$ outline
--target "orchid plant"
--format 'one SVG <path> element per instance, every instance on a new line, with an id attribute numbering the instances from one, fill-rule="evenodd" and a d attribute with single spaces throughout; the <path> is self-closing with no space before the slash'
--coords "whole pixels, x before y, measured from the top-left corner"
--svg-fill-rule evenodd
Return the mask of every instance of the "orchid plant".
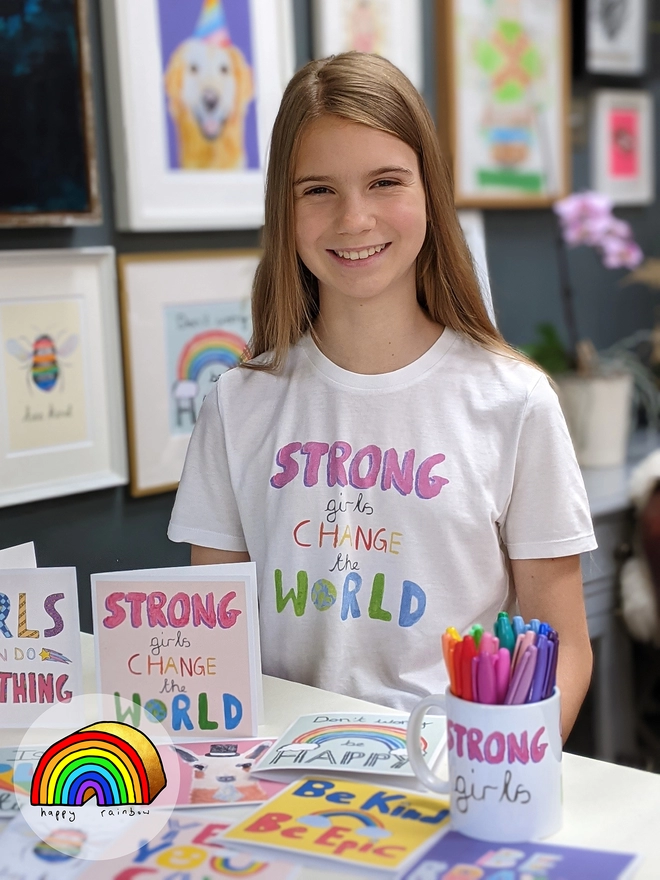
<path id="1" fill-rule="evenodd" d="M 557 240 L 557 251 L 564 318 L 569 339 L 568 350 L 564 347 L 554 327 L 546 324 L 539 327 L 539 341 L 524 349 L 529 356 L 538 361 L 550 372 L 559 372 L 576 368 L 581 372 L 589 372 L 589 362 L 594 360 L 587 353 L 594 348 L 590 343 L 580 340 L 575 312 L 575 297 L 570 277 L 567 249 L 584 245 L 594 248 L 600 257 L 604 266 L 609 269 L 625 268 L 634 269 L 643 261 L 644 255 L 635 241 L 629 224 L 613 215 L 611 199 L 599 193 L 587 191 L 573 194 L 554 203 L 554 209 L 559 221 Z"/>

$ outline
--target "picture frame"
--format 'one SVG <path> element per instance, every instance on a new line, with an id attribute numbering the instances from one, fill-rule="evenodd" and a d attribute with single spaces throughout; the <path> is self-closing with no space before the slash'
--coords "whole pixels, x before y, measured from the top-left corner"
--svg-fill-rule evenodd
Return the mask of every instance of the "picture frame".
<path id="1" fill-rule="evenodd" d="M 371 52 L 384 56 L 402 70 L 420 91 L 423 85 L 422 13 L 420 0 L 314 0 L 312 7 L 314 58 L 321 58 L 352 50 Z"/>
<path id="2" fill-rule="evenodd" d="M 613 90 L 606 89 L 597 91 L 593 94 L 591 121 L 591 188 L 610 197 L 614 205 L 638 205 L 651 204 L 655 199 L 654 140 L 654 105 L 651 93 L 643 90 Z"/>
<path id="3" fill-rule="evenodd" d="M 0 227 L 40 227 L 100 224 L 102 219 L 95 140 L 91 58 L 87 4 L 86 0 L 69 0 L 69 3 L 49 4 L 37 11 L 28 4 L 11 4 L 0 15 L 7 25 L 2 30 L 2 49 L 0 67 L 0 91 L 3 95 L 3 116 L 11 127 L 0 142 Z"/>
<path id="4" fill-rule="evenodd" d="M 587 0 L 586 58 L 585 66 L 588 73 L 618 76 L 642 76 L 646 70 L 647 54 L 648 0 Z"/>
<path id="5" fill-rule="evenodd" d="M 440 141 L 452 167 L 456 206 L 463 208 L 546 208 L 570 191 L 570 149 L 568 124 L 570 100 L 570 12 L 568 0 L 436 0 L 438 60 L 437 118 Z"/>
<path id="6" fill-rule="evenodd" d="M 125 381 L 127 404 L 131 496 L 137 497 L 175 489 L 179 481 L 189 440 L 201 403 L 220 373 L 237 363 L 251 335 L 251 286 L 260 255 L 258 249 L 127 255 L 119 256 L 120 299 L 123 333 Z"/>
<path id="7" fill-rule="evenodd" d="M 0 507 L 122 485 L 128 481 L 114 248 L 103 247 L 79 249 L 0 251 Z"/>
<path id="8" fill-rule="evenodd" d="M 497 325 L 490 283 L 487 259 L 485 228 L 483 213 L 477 210 L 459 210 L 457 214 L 464 236 L 472 257 L 475 271 L 481 290 L 483 301 L 489 316 L 493 324 Z"/>
<path id="9" fill-rule="evenodd" d="M 264 221 L 264 172 L 269 138 L 283 91 L 294 70 L 293 16 L 290 0 L 144 0 L 108 0 L 101 4 L 110 125 L 110 135 L 118 228 L 126 231 L 259 228 Z"/>

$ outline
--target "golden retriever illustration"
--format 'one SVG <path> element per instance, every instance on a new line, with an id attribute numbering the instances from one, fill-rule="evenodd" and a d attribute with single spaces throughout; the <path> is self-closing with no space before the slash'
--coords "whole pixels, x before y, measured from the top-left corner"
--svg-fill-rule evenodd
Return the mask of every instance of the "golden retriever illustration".
<path id="1" fill-rule="evenodd" d="M 170 114 L 174 122 L 177 134 L 180 167 L 186 169 L 215 169 L 230 170 L 244 168 L 246 163 L 245 140 L 245 118 L 249 104 L 253 97 L 252 73 L 241 50 L 234 45 L 219 45 L 214 42 L 193 37 L 181 43 L 170 56 L 165 75 L 165 84 Z"/>

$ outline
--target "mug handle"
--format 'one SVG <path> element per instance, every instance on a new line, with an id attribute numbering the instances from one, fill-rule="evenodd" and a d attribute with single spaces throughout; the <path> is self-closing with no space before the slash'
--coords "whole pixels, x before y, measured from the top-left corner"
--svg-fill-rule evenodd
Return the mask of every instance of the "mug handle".
<path id="1" fill-rule="evenodd" d="M 429 790 L 439 793 L 446 794 L 450 791 L 449 781 L 440 779 L 432 773 L 422 755 L 420 744 L 422 725 L 425 716 L 429 708 L 440 708 L 446 713 L 446 703 L 445 694 L 429 696 L 421 700 L 414 708 L 410 715 L 407 730 L 407 753 L 412 768 L 415 774 Z M 447 751 L 446 741 L 437 757 L 436 761 Z"/>

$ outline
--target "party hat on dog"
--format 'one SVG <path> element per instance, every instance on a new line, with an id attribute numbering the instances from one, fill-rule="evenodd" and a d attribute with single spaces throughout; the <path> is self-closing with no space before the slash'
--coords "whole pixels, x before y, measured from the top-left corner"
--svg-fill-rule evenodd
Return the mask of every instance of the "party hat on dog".
<path id="1" fill-rule="evenodd" d="M 227 26 L 224 6 L 221 0 L 204 0 L 194 35 L 197 38 L 222 46 L 226 46 L 230 44 L 230 38 Z"/>

